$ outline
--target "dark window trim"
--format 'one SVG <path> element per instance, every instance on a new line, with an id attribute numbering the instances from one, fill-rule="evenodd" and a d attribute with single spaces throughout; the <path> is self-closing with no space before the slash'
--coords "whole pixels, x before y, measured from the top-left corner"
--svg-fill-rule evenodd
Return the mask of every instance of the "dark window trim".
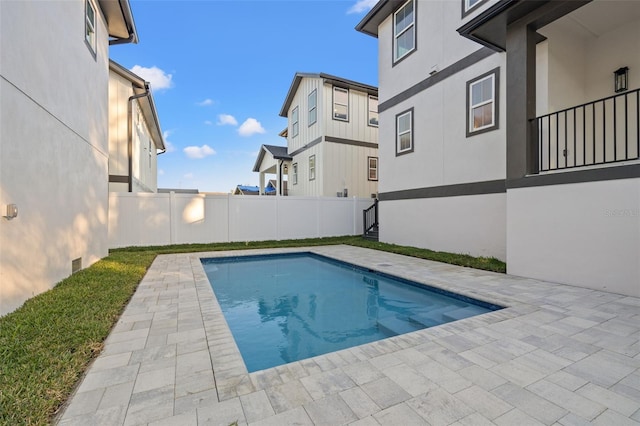
<path id="1" fill-rule="evenodd" d="M 370 115 L 371 111 L 370 104 L 371 98 L 375 98 L 378 103 L 378 108 L 379 106 L 379 100 L 378 96 L 368 94 L 367 99 L 367 124 L 369 127 L 373 127 L 378 128 L 380 124 L 375 124 L 371 124 L 371 120 Z M 378 114 L 378 123 L 379 123 L 379 114 L 380 114 L 378 110 L 376 110 L 376 114 Z"/>
<path id="2" fill-rule="evenodd" d="M 414 124 L 414 108 L 412 107 L 395 115 L 395 149 L 396 157 L 414 152 L 415 145 Z M 408 113 L 412 114 L 411 115 L 411 148 L 407 150 L 400 152 L 398 151 L 399 145 L 398 130 L 399 132 L 398 125 L 398 118 L 403 115 Z"/>
<path id="3" fill-rule="evenodd" d="M 350 120 L 350 90 L 349 88 L 337 85 L 333 85 L 332 88 L 332 112 L 331 110 L 332 119 L 338 121 L 345 122 L 349 122 Z M 347 92 L 347 118 L 345 119 L 337 118 L 336 119 L 334 110 L 335 104 L 335 89 L 337 88 L 348 91 Z"/>
<path id="4" fill-rule="evenodd" d="M 317 169 L 316 159 L 316 155 L 315 154 L 308 156 L 309 166 L 309 181 L 312 181 L 316 179 Z M 313 176 L 312 178 L 311 172 L 312 168 L 311 167 L 311 161 L 313 158 Z"/>
<path id="5" fill-rule="evenodd" d="M 418 47 L 417 21 L 417 6 L 418 0 L 407 0 L 397 9 L 393 12 L 391 16 L 393 21 L 392 24 L 392 47 L 391 51 L 392 67 L 394 67 L 405 59 L 410 56 L 417 51 Z M 411 2 L 413 1 L 413 6 L 414 20 L 413 24 L 414 28 L 414 45 L 413 49 L 408 52 L 400 58 L 396 59 L 396 50 L 395 23 L 395 16 L 398 11 L 405 7 L 407 3 Z"/>
<path id="6" fill-rule="evenodd" d="M 85 5 L 83 19 L 84 19 L 84 23 L 83 27 L 84 31 L 83 39 L 85 44 L 93 57 L 93 59 L 97 61 L 97 56 L 98 34 L 98 13 L 97 9 L 93 3 L 89 0 L 85 0 Z M 86 38 L 87 24 L 87 6 L 90 4 L 93 9 L 94 13 L 94 35 L 96 47 L 90 45 Z"/>
<path id="7" fill-rule="evenodd" d="M 479 62 L 492 55 L 498 53 L 488 48 L 483 47 L 462 59 L 447 67 L 441 70 L 432 76 L 428 77 L 402 92 L 385 101 L 379 105 L 378 109 L 380 113 L 409 99 L 427 89 L 443 81 L 461 71 Z"/>
<path id="8" fill-rule="evenodd" d="M 317 122 L 318 116 L 318 112 L 317 103 L 318 105 L 317 89 L 313 89 L 309 94 L 307 99 L 308 105 L 307 104 L 308 110 L 308 121 L 309 119 L 308 127 L 310 127 Z M 311 112 L 311 108 L 309 104 L 309 99 L 314 92 L 315 94 L 315 107 L 314 105 L 315 113 L 316 117 L 315 118 L 312 122 L 309 116 Z"/>
<path id="9" fill-rule="evenodd" d="M 378 174 L 379 158 L 374 156 L 368 156 L 367 159 L 367 175 L 368 181 L 378 181 Z M 370 178 L 370 171 L 371 169 L 370 164 L 370 160 L 375 158 L 376 162 L 376 168 L 375 166 L 376 174 L 375 179 Z"/>
<path id="10" fill-rule="evenodd" d="M 500 66 L 493 69 L 473 79 L 466 82 L 466 121 L 465 119 L 466 127 L 466 136 L 467 138 L 491 131 L 499 129 L 499 117 L 500 113 L 499 104 Z M 471 126 L 470 107 L 470 89 L 472 84 L 485 78 L 490 76 L 494 74 L 494 89 L 493 93 L 494 101 L 494 123 L 492 126 L 473 131 L 470 130 Z"/>
<path id="11" fill-rule="evenodd" d="M 299 106 L 297 106 L 292 109 L 292 124 L 291 122 L 292 129 L 292 138 L 298 137 L 299 133 L 299 123 L 300 121 Z M 296 121 L 293 121 L 293 118 L 294 114 L 298 116 L 297 117 Z M 293 126 L 297 124 L 297 128 Z"/>
<path id="12" fill-rule="evenodd" d="M 499 180 L 471 182 L 467 183 L 446 185 L 419 188 L 387 192 L 379 194 L 379 200 L 384 201 L 422 199 L 452 197 L 481 195 L 498 194 L 507 192 L 506 182 L 503 178 Z"/>
<path id="13" fill-rule="evenodd" d="M 292 175 L 293 185 L 297 185 L 298 183 L 298 163 L 296 162 L 297 163 L 292 163 Z"/>
<path id="14" fill-rule="evenodd" d="M 467 0 L 461 0 L 461 18 L 464 18 L 470 14 L 476 11 L 481 5 L 485 4 L 488 0 L 480 0 L 479 2 L 467 9 L 466 4 Z"/>

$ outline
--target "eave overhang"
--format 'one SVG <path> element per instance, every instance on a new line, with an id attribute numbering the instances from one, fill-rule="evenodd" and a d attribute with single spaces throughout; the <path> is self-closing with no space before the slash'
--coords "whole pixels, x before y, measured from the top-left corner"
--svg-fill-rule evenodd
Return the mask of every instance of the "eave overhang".
<path id="1" fill-rule="evenodd" d="M 126 79 L 131 82 L 133 91 L 135 95 L 147 94 L 148 95 L 137 99 L 144 117 L 149 127 L 150 135 L 157 149 L 163 151 L 167 150 L 164 140 L 155 105 L 149 84 L 141 77 L 112 60 L 109 60 L 110 71 Z"/>
<path id="2" fill-rule="evenodd" d="M 507 27 L 513 23 L 527 17 L 532 28 L 536 30 L 588 3 L 593 0 L 501 0 L 462 26 L 457 30 L 459 34 L 467 38 L 499 52 L 506 51 L 506 41 Z M 535 13 L 542 8 L 546 11 L 543 13 Z M 545 39 L 541 35 L 539 41 Z"/>
<path id="3" fill-rule="evenodd" d="M 363 33 L 377 38 L 379 25 L 389 16 L 391 15 L 403 5 L 408 0 L 380 0 L 355 27 L 356 30 Z"/>
<path id="4" fill-rule="evenodd" d="M 279 114 L 282 117 L 288 117 L 288 111 L 303 78 L 321 78 L 326 83 L 364 92 L 374 96 L 378 96 L 378 88 L 376 87 L 331 75 L 323 73 L 304 73 L 298 72 L 295 75 L 286 97 L 283 105 Z"/>
<path id="5" fill-rule="evenodd" d="M 98 0 L 99 5 L 107 22 L 108 32 L 111 39 L 131 43 L 138 43 L 138 36 L 133 16 L 130 5 L 129 0 Z"/>
<path id="6" fill-rule="evenodd" d="M 287 151 L 287 147 L 276 146 L 270 145 L 262 145 L 254 166 L 253 171 L 256 172 L 260 172 L 260 166 L 267 152 L 276 160 L 291 161 L 292 157 L 288 155 Z"/>

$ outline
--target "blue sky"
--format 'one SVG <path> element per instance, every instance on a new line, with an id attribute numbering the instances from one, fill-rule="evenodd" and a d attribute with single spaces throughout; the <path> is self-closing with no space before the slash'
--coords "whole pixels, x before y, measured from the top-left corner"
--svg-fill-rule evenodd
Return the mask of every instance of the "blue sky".
<path id="1" fill-rule="evenodd" d="M 286 145 L 285 139 L 277 135 L 287 126 L 286 119 L 278 115 L 296 72 L 327 73 L 374 86 L 378 86 L 377 63 L 377 40 L 353 29 L 377 0 L 196 0 L 130 0 L 140 41 L 137 45 L 117 45 L 110 48 L 110 58 L 150 81 L 162 129 L 169 149 L 159 157 L 158 187 L 196 188 L 203 192 L 230 192 L 237 184 L 257 185 L 259 177 L 252 170 L 261 144 Z"/>

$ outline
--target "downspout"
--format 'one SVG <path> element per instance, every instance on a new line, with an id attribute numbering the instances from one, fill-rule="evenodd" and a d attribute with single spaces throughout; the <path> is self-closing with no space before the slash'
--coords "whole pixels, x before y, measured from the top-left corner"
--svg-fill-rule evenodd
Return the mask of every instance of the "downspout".
<path id="1" fill-rule="evenodd" d="M 282 173 L 283 173 L 282 167 L 283 169 L 284 160 L 280 160 L 279 169 L 280 169 L 278 187 L 278 191 L 280 196 L 282 196 L 283 195 L 282 190 L 283 181 L 283 177 Z"/>
<path id="2" fill-rule="evenodd" d="M 133 101 L 150 95 L 149 86 L 145 83 L 145 92 L 137 95 L 134 95 L 128 98 L 128 192 L 132 192 L 133 175 L 133 161 L 132 157 L 133 153 L 133 116 L 132 118 L 133 109 L 132 107 Z"/>

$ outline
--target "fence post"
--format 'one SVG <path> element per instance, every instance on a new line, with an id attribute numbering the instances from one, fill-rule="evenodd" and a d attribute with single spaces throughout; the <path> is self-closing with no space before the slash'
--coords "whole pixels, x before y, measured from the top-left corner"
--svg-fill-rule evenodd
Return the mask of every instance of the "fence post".
<path id="1" fill-rule="evenodd" d="M 176 240 L 175 236 L 176 228 L 176 224 L 175 222 L 177 219 L 175 200 L 175 192 L 170 190 L 169 199 L 169 205 L 170 203 L 169 209 L 170 213 L 169 228 L 170 244 L 174 244 Z"/>

